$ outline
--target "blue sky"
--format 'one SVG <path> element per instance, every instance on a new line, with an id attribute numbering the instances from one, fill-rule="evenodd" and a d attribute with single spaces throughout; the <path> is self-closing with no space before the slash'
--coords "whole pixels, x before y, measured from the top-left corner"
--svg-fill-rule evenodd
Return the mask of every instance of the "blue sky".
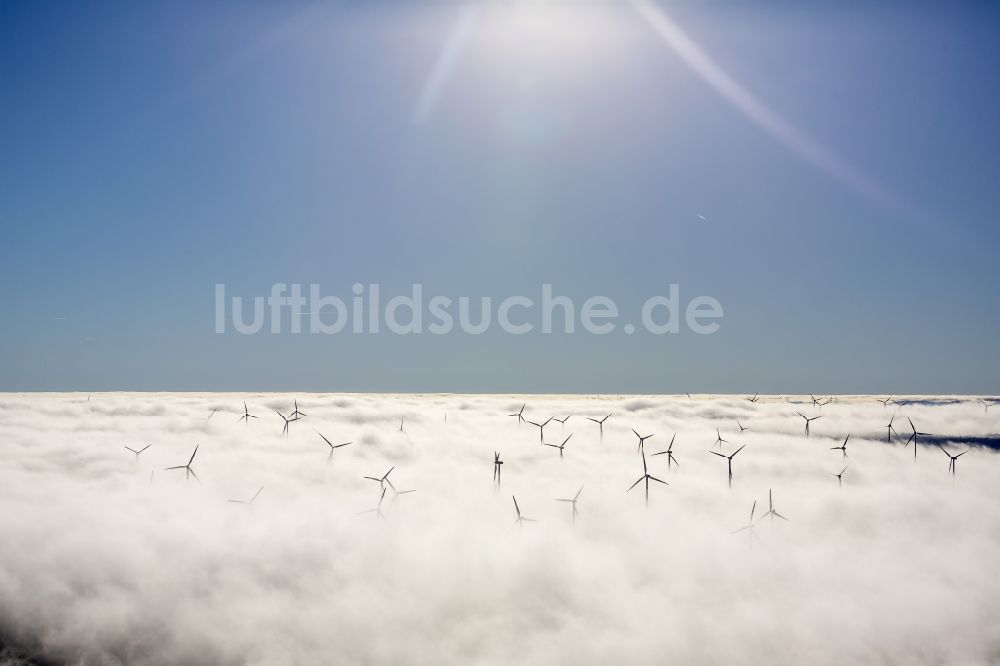
<path id="1" fill-rule="evenodd" d="M 90 3 L 85 7 L 10 1 L 0 6 L 0 217 L 0 390 L 294 390 L 656 392 L 998 392 L 1000 309 L 997 262 L 1000 151 L 998 10 L 981 3 L 664 2 L 656 6 L 738 90 L 856 176 L 822 165 L 760 121 L 670 43 L 632 2 L 515 1 L 467 8 L 459 3 Z M 542 282 L 579 301 L 598 293 L 614 298 L 624 314 L 677 282 L 684 297 L 712 295 L 726 310 L 721 330 L 712 336 L 593 335 L 215 335 L 214 284 L 223 283 L 237 296 L 266 295 L 274 282 L 316 284 L 346 299 L 354 282 L 378 282 L 390 296 L 420 281 L 426 292 L 451 296 L 538 296 Z M 450 65 L 429 83 L 451 37 Z M 434 104 L 413 118 L 430 85 Z"/>

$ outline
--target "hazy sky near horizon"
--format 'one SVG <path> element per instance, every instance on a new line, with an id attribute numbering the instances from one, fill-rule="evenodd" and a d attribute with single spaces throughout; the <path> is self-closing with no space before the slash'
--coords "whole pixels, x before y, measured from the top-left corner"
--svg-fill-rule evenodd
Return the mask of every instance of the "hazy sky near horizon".
<path id="1" fill-rule="evenodd" d="M 522 2 L 94 3 L 81 7 L 10 1 L 0 6 L 0 224 L 0 390 L 314 390 L 595 392 L 998 392 L 1000 313 L 996 174 L 1000 172 L 1000 118 L 997 114 L 1000 10 L 986 3 L 847 2 Z M 543 282 L 578 302 L 597 294 L 614 298 L 627 321 L 646 299 L 679 283 L 683 303 L 700 294 L 718 299 L 726 313 L 715 335 L 464 335 L 215 335 L 214 286 L 224 283 L 232 296 L 266 296 L 275 282 L 311 284 L 347 300 L 353 283 L 379 283 L 387 298 L 421 282 L 427 295 L 538 298 Z"/>

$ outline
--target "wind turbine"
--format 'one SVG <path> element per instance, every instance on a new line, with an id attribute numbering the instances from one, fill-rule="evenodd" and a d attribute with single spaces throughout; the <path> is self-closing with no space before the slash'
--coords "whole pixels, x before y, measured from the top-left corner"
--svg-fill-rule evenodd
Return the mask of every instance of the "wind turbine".
<path id="1" fill-rule="evenodd" d="M 604 422 L 613 414 L 609 414 L 603 418 L 599 420 L 589 417 L 587 419 L 598 424 L 600 429 L 600 437 L 603 441 L 603 428 Z"/>
<path id="2" fill-rule="evenodd" d="M 740 435 L 742 435 L 744 431 L 749 429 L 748 427 L 744 427 L 739 420 L 740 419 L 736 419 L 736 421 L 740 430 Z"/>
<path id="3" fill-rule="evenodd" d="M 989 403 L 982 399 L 979 399 L 978 402 L 984 406 L 984 414 L 988 414 L 988 409 L 994 404 Z"/>
<path id="4" fill-rule="evenodd" d="M 709 451 L 711 454 L 727 459 L 728 465 L 728 475 L 729 487 L 731 488 L 733 476 L 732 469 L 732 459 L 747 445 L 745 444 L 728 456 L 714 451 Z"/>
<path id="5" fill-rule="evenodd" d="M 526 406 L 526 403 L 523 403 L 522 406 L 518 412 L 513 414 L 509 414 L 508 416 L 513 417 L 517 417 L 519 425 L 527 420 L 522 416 Z"/>
<path id="6" fill-rule="evenodd" d="M 283 419 L 284 423 L 282 434 L 287 436 L 289 432 L 289 426 L 291 422 L 298 420 L 297 418 L 292 418 L 286 417 L 282 414 L 276 410 L 275 410 L 278 415 Z"/>
<path id="7" fill-rule="evenodd" d="M 362 478 L 373 480 L 380 483 L 383 488 L 386 483 L 395 490 L 395 489 L 392 483 L 388 478 L 390 473 L 394 470 L 394 465 L 381 477 L 377 477 L 365 476 Z"/>
<path id="8" fill-rule="evenodd" d="M 348 442 L 336 445 L 333 445 L 322 433 L 316 432 L 324 441 L 328 445 L 330 449 L 327 462 L 331 460 L 335 449 L 343 447 L 351 444 L 353 442 Z"/>
<path id="9" fill-rule="evenodd" d="M 200 479 L 199 479 L 191 466 L 196 455 L 200 445 L 196 445 L 187 465 L 176 466 L 165 468 L 165 470 L 184 469 L 185 471 L 185 480 L 188 481 L 191 475 L 200 483 Z"/>
<path id="10" fill-rule="evenodd" d="M 515 521 L 514 526 L 523 526 L 523 522 L 538 522 L 537 520 L 530 518 L 522 516 L 522 515 L 515 497 L 512 495 L 513 500 L 517 517 Z"/>
<path id="11" fill-rule="evenodd" d="M 135 462 L 138 463 L 140 454 L 152 445 L 147 444 L 146 446 L 141 449 L 137 450 L 130 447 L 126 445 L 123 447 L 134 454 L 135 454 Z"/>
<path id="12" fill-rule="evenodd" d="M 760 395 L 756 394 L 752 397 L 746 396 L 746 400 L 752 403 L 757 403 L 759 400 L 759 396 Z"/>
<path id="13" fill-rule="evenodd" d="M 753 539 L 760 541 L 760 537 L 755 533 L 754 528 L 753 520 L 756 504 L 756 500 L 755 500 L 752 507 L 749 518 L 748 523 L 744 526 L 730 533 L 735 535 L 744 531 L 749 531 L 751 548 L 753 544 Z"/>
<path id="14" fill-rule="evenodd" d="M 211 420 L 211 419 L 217 411 L 220 411 L 217 409 L 212 409 L 209 415 L 206 419 L 206 421 Z"/>
<path id="15" fill-rule="evenodd" d="M 399 491 L 394 486 L 393 488 L 390 483 L 390 487 L 393 492 L 392 504 L 394 507 L 400 495 L 416 492 L 416 489 L 411 489 Z"/>
<path id="16" fill-rule="evenodd" d="M 771 518 L 771 526 L 773 530 L 773 521 L 775 517 L 777 517 L 788 522 L 788 518 L 776 511 L 773 505 L 772 492 L 769 488 L 769 509 L 766 513 L 761 516 L 761 520 L 770 516 Z"/>
<path id="17" fill-rule="evenodd" d="M 580 488 L 572 499 L 556 499 L 555 501 L 570 503 L 572 507 L 572 521 L 575 526 L 576 517 L 578 517 L 578 512 L 576 504 L 579 497 L 582 491 L 584 486 L 582 484 Z"/>
<path id="18" fill-rule="evenodd" d="M 843 455 L 842 459 L 846 459 L 848 457 L 846 451 L 847 445 L 851 435 L 850 433 L 845 439 L 842 445 L 837 447 L 830 447 L 830 450 L 841 450 Z"/>
<path id="19" fill-rule="evenodd" d="M 810 422 L 818 419 L 822 416 L 807 417 L 799 412 L 795 412 L 805 420 L 805 434 L 808 438 L 810 434 Z"/>
<path id="20" fill-rule="evenodd" d="M 540 424 L 529 420 L 527 422 L 532 425 L 539 427 L 540 431 L 540 442 L 543 442 L 544 427 L 550 422 L 552 421 L 552 416 L 544 422 Z"/>
<path id="21" fill-rule="evenodd" d="M 846 465 L 845 468 L 838 474 L 832 474 L 838 478 L 838 486 L 842 488 L 842 477 L 848 468 Z"/>
<path id="22" fill-rule="evenodd" d="M 659 452 L 652 454 L 653 456 L 664 455 L 664 454 L 668 455 L 668 470 L 671 469 L 671 464 L 679 464 L 675 458 L 672 453 L 672 447 L 674 443 L 676 436 L 676 432 L 672 437 L 669 445 L 667 450 Z"/>
<path id="23" fill-rule="evenodd" d="M 885 408 L 889 403 L 893 401 L 893 396 L 891 395 L 885 399 L 877 399 L 877 401 L 882 403 Z"/>
<path id="24" fill-rule="evenodd" d="M 893 428 L 894 415 L 890 417 L 890 421 L 887 425 L 887 443 L 891 443 L 891 437 L 894 432 L 897 436 L 899 436 L 898 432 Z"/>
<path id="25" fill-rule="evenodd" d="M 955 455 L 950 454 L 947 450 L 940 446 L 939 447 L 950 459 L 949 463 L 948 470 L 954 477 L 956 469 L 956 462 L 958 458 L 968 452 L 967 450 Z"/>
<path id="26" fill-rule="evenodd" d="M 233 503 L 237 503 L 249 505 L 252 505 L 262 491 L 264 487 L 262 485 L 257 492 L 248 500 L 239 500 L 229 499 L 228 502 Z"/>
<path id="27" fill-rule="evenodd" d="M 644 449 L 644 441 L 654 436 L 654 433 L 646 436 L 640 436 L 637 431 L 633 428 L 632 430 L 638 439 L 638 445 L 637 452 Z"/>
<path id="28" fill-rule="evenodd" d="M 564 448 L 566 444 L 572 436 L 572 432 L 562 443 L 558 445 L 546 443 L 543 442 L 543 445 L 555 448 L 557 448 L 559 451 L 560 458 L 563 458 Z"/>
<path id="29" fill-rule="evenodd" d="M 297 404 L 297 398 L 294 402 L 294 411 L 290 415 L 293 419 L 297 419 L 306 416 L 306 414 L 299 411 Z"/>
<path id="30" fill-rule="evenodd" d="M 494 475 L 493 479 L 499 489 L 501 478 L 501 467 L 504 463 L 500 458 L 500 454 L 495 451 L 494 462 Z"/>
<path id="31" fill-rule="evenodd" d="M 552 419 L 562 424 L 564 428 L 566 422 L 571 418 L 572 414 L 561 419 L 554 417 Z"/>
<path id="32" fill-rule="evenodd" d="M 917 449 L 918 441 L 918 436 L 931 436 L 931 433 L 918 432 L 915 428 L 911 418 L 907 417 L 911 427 L 912 433 L 906 443 L 906 446 L 908 446 L 912 440 L 914 447 L 914 460 L 916 460 Z"/>
<path id="33" fill-rule="evenodd" d="M 833 401 L 832 398 L 822 398 L 818 399 L 810 393 L 810 398 L 812 399 L 812 403 L 814 407 L 822 408 L 824 406 L 831 403 Z"/>
<path id="34" fill-rule="evenodd" d="M 665 485 L 669 485 L 668 483 L 649 474 L 645 458 L 644 451 L 640 450 L 640 454 L 641 452 L 644 474 L 637 481 L 630 486 L 626 493 L 630 492 L 633 488 L 641 482 L 645 480 L 645 502 L 648 507 L 649 487 L 649 481 L 653 480 Z"/>
<path id="35" fill-rule="evenodd" d="M 374 508 L 359 512 L 357 515 L 361 515 L 375 512 L 378 519 L 386 519 L 382 512 L 381 508 L 387 488 L 383 487 L 377 506 Z"/>
<path id="36" fill-rule="evenodd" d="M 406 417 L 401 417 L 400 424 L 399 429 L 398 427 L 398 432 L 405 432 L 404 429 L 404 418 Z"/>
<path id="37" fill-rule="evenodd" d="M 246 402 L 244 402 L 245 411 L 243 415 L 237 421 L 245 421 L 248 423 L 250 418 L 257 419 L 258 417 L 249 413 L 248 408 Z"/>
<path id="38" fill-rule="evenodd" d="M 728 443 L 728 440 L 724 440 L 721 436 L 721 434 L 718 428 L 717 429 L 717 439 L 713 445 L 713 446 L 717 444 L 720 445 L 720 449 L 722 443 Z"/>

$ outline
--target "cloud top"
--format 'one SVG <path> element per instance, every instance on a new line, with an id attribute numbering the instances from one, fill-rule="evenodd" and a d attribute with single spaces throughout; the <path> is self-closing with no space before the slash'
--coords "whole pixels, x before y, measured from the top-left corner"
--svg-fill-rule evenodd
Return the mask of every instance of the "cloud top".
<path id="1" fill-rule="evenodd" d="M 978 446 L 958 460 L 956 477 L 947 474 L 948 458 L 937 446 L 903 447 L 911 417 L 919 430 L 941 436 L 996 437 L 998 413 L 967 401 L 926 400 L 889 408 L 864 397 L 845 397 L 819 410 L 810 401 L 700 397 L 446 396 L 215 394 L 99 394 L 0 395 L 0 534 L 0 646 L 53 663 L 150 664 L 314 664 L 791 663 L 997 663 L 1000 658 L 1000 585 L 991 569 L 1000 558 L 1000 463 L 995 452 Z M 509 417 L 525 402 L 531 420 L 573 414 L 565 425 L 552 421 L 545 429 L 546 441 L 558 443 L 573 432 L 564 454 L 538 443 L 538 429 Z M 625 491 L 643 472 L 633 430 L 656 434 L 644 444 L 650 472 L 670 485 L 652 484 L 648 509 L 640 487 Z M 719 428 L 725 454 L 746 443 L 734 462 L 733 489 L 727 487 L 726 462 L 710 454 Z M 284 438 L 274 409 L 289 413 L 294 396 L 306 414 Z M 185 464 L 196 444 L 199 483 L 168 467 Z M 787 521 L 758 520 L 768 508 L 768 490 Z M 512 495 L 534 523 L 515 528 Z M 499 490 L 491 483 L 494 450 L 504 459 Z M 377 479 L 392 467 L 380 518 L 374 512 L 383 486 Z M 676 468 L 659 455 L 676 432 Z M 885 444 L 886 425 L 893 414 L 902 439 Z M 746 524 L 755 500 L 755 535 L 730 533 Z M 566 503 L 583 484 L 576 524 Z M 816 415 L 808 440 L 796 411 Z M 592 421 L 612 412 L 602 441 Z M 243 400 L 260 419 L 240 423 Z M 848 459 L 835 449 L 849 432 Z M 331 453 L 320 432 L 334 443 L 353 442 Z M 847 465 L 842 489 L 833 475 Z"/>

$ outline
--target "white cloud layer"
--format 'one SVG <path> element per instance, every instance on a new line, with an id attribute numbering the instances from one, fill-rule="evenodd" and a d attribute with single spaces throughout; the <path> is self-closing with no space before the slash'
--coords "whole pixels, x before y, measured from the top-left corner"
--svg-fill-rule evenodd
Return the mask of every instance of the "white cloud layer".
<path id="1" fill-rule="evenodd" d="M 958 460 L 954 481 L 940 449 L 884 444 L 890 414 L 905 439 L 911 417 L 919 430 L 943 436 L 996 436 L 1000 408 L 986 412 L 972 400 L 885 407 L 871 399 L 843 397 L 821 409 L 770 399 L 754 404 L 737 397 L 638 397 L 619 400 L 558 396 L 527 397 L 526 418 L 573 417 L 545 426 L 546 441 L 557 443 L 572 433 L 564 454 L 539 444 L 538 429 L 509 417 L 523 399 L 507 396 L 280 395 L 268 394 L 99 394 L 7 394 L 0 396 L 0 643 L 37 659 L 80 664 L 699 664 L 1000 664 L 1000 581 L 992 573 L 1000 557 L 1000 461 L 996 452 L 978 446 Z M 649 471 L 671 485 L 651 484 L 649 508 L 644 507 L 642 486 L 624 492 L 643 472 L 632 427 L 645 436 Z M 787 521 L 759 522 L 752 549 L 747 532 L 734 535 L 757 500 L 757 516 L 767 510 L 768 490 Z M 378 503 L 380 477 L 391 467 L 394 487 L 417 492 L 384 498 L 384 522 L 366 511 Z M 728 453 L 746 443 L 734 462 L 733 488 L 727 488 L 726 461 L 709 454 L 719 427 Z M 276 409 L 288 414 L 293 396 L 307 415 L 283 438 Z M 198 444 L 193 467 L 202 483 L 166 467 L 185 464 Z M 513 494 L 533 522 L 514 530 Z M 659 455 L 676 432 L 677 469 Z M 494 450 L 504 459 L 500 491 L 492 485 Z M 806 440 L 797 411 L 821 417 Z M 565 502 L 583 485 L 576 526 Z M 331 456 L 318 431 L 335 444 L 354 441 Z M 593 422 L 611 412 L 602 443 Z M 256 419 L 238 423 L 245 399 Z M 849 432 L 848 460 L 834 450 Z M 228 501 L 248 498 L 265 487 L 252 506 Z M 841 489 L 832 476 L 848 464 Z M 126 449 L 149 446 L 137 460 Z"/>

